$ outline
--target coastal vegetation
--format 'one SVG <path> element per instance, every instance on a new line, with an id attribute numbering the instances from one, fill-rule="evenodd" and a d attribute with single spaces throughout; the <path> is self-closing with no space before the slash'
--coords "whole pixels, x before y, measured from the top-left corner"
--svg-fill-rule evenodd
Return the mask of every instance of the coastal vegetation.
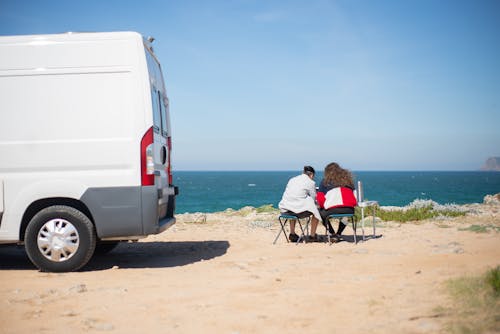
<path id="1" fill-rule="evenodd" d="M 468 231 L 478 233 L 487 233 L 491 230 L 500 232 L 500 228 L 499 226 L 491 225 L 478 225 L 474 224 L 466 228 L 461 228 L 458 230 L 463 231 Z"/>
<path id="2" fill-rule="evenodd" d="M 365 223 L 371 224 L 374 213 L 376 222 L 418 223 L 428 220 L 435 220 L 440 227 L 451 227 L 447 224 L 439 224 L 453 218 L 464 216 L 471 214 L 476 215 L 480 211 L 500 205 L 500 194 L 494 195 L 487 195 L 484 200 L 484 204 L 459 205 L 455 204 L 445 204 L 443 205 L 431 200 L 418 199 L 403 207 L 393 206 L 378 206 L 365 208 L 364 213 Z M 270 204 L 266 204 L 259 207 L 246 206 L 237 210 L 229 208 L 221 212 L 207 213 L 200 212 L 180 214 L 176 215 L 180 222 L 191 223 L 205 223 L 209 220 L 217 220 L 221 221 L 233 217 L 243 217 L 257 221 L 268 226 L 279 214 L 279 209 Z M 493 224 L 474 224 L 459 230 L 480 233 L 487 233 L 491 231 L 500 232 L 500 227 Z M 355 219 L 359 222 L 361 219 L 361 208 L 355 207 Z"/>
<path id="3" fill-rule="evenodd" d="M 439 307 L 438 313 L 449 315 L 450 319 L 447 325 L 449 332 L 459 334 L 496 332 L 500 327 L 500 265 L 495 268 L 489 270 L 481 276 L 456 278 L 446 282 L 446 289 L 451 296 L 453 301 L 449 307 Z"/>
<path id="4" fill-rule="evenodd" d="M 269 205 L 264 205 L 260 207 L 256 208 L 256 212 L 259 213 L 278 213 L 279 210 L 275 208 L 274 208 L 272 204 L 267 204 Z"/>
<path id="5" fill-rule="evenodd" d="M 383 221 L 409 222 L 422 221 L 427 219 L 438 218 L 455 217 L 464 216 L 468 211 L 459 206 L 453 205 L 442 205 L 430 200 L 416 200 L 409 205 L 404 207 L 394 207 L 386 208 L 377 206 L 375 209 L 375 216 Z M 355 216 L 358 221 L 361 219 L 361 209 L 357 207 L 355 212 Z M 372 209 L 365 210 L 365 217 L 367 213 L 372 214 Z"/>
<path id="6" fill-rule="evenodd" d="M 430 200 L 417 200 L 404 207 L 391 207 L 389 208 L 377 206 L 375 208 L 375 214 L 377 218 L 383 221 L 409 222 L 422 221 L 428 219 L 444 217 L 455 217 L 464 216 L 468 211 L 460 206 L 451 204 L 449 205 L 442 205 Z M 279 213 L 278 209 L 274 208 L 272 204 L 268 204 L 255 209 L 256 213 Z M 357 206 L 355 212 L 355 217 L 357 221 L 361 220 L 361 209 Z M 365 217 L 372 214 L 372 209 L 365 209 Z"/>

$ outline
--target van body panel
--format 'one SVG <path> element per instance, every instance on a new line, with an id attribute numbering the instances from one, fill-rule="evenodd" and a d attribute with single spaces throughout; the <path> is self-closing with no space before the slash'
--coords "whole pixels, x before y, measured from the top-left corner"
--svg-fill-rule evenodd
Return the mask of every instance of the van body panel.
<path id="1" fill-rule="evenodd" d="M 96 228 L 96 232 L 99 238 L 123 236 L 136 236 L 143 235 L 143 221 L 141 204 L 142 200 L 141 191 L 141 187 L 114 187 L 112 188 L 93 188 L 87 189 L 81 198 L 81 200 L 90 210 Z M 158 223 L 158 218 L 155 222 Z"/>
<path id="2" fill-rule="evenodd" d="M 150 234 L 157 234 L 169 227 L 164 225 L 172 224 L 176 222 L 170 217 L 166 215 L 166 207 L 163 209 L 163 203 L 167 204 L 167 200 L 162 201 L 158 204 L 158 197 L 161 196 L 154 185 L 149 187 L 127 187 L 105 188 L 96 188 L 88 189 L 83 195 L 81 199 L 93 214 L 93 218 L 96 228 L 97 234 L 100 239 L 113 238 L 128 236 L 146 236 Z M 174 190 L 172 189 L 165 193 L 166 196 L 172 196 Z"/>
<path id="3" fill-rule="evenodd" d="M 24 214 L 29 206 L 36 201 L 43 199 L 60 197 L 64 194 L 64 198 L 79 199 L 86 189 L 86 185 L 78 180 L 78 178 L 70 179 L 45 179 L 39 174 L 28 174 L 22 173 L 13 175 L 13 177 L 4 181 L 4 206 L 5 204 L 4 214 L 0 228 L 0 240 L 17 241 L 21 240 L 20 229 L 20 224 Z"/>
<path id="4" fill-rule="evenodd" d="M 175 221 L 172 214 L 169 214 L 165 199 L 159 206 L 155 205 L 156 201 L 154 200 L 159 197 L 159 193 L 155 187 L 142 187 L 143 218 L 144 235 L 155 234 L 161 233 L 173 225 Z M 170 205 L 175 205 L 175 201 L 171 199 L 174 197 L 171 193 L 174 189 L 169 186 L 168 193 L 163 193 L 163 199 L 166 196 L 170 197 L 169 201 Z"/>
<path id="5" fill-rule="evenodd" d="M 171 168 L 164 156 L 171 156 L 167 138 L 171 135 L 167 94 L 160 65 L 149 44 L 140 34 L 133 32 L 114 32 L 110 33 L 71 33 L 50 35 L 6 36 L 0 37 L 0 243 L 21 241 L 21 222 L 28 207 L 40 199 L 53 198 L 64 198 L 80 201 L 90 210 L 98 238 L 137 236 L 158 233 L 175 223 L 174 212 L 176 189 L 169 181 L 167 170 Z M 148 130 L 155 127 L 153 147 L 154 185 L 145 187 L 141 183 L 141 139 Z"/>

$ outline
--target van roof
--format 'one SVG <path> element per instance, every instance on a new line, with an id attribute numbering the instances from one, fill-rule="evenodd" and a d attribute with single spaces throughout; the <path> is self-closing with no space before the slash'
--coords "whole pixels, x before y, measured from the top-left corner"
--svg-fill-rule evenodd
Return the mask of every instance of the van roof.
<path id="1" fill-rule="evenodd" d="M 0 43 L 24 42 L 39 41 L 67 41 L 74 40 L 72 41 L 85 40 L 95 40 L 118 39 L 135 39 L 139 38 L 148 43 L 149 43 L 141 34 L 131 31 L 118 31 L 116 32 L 68 32 L 56 34 L 46 34 L 24 35 L 0 36 Z"/>

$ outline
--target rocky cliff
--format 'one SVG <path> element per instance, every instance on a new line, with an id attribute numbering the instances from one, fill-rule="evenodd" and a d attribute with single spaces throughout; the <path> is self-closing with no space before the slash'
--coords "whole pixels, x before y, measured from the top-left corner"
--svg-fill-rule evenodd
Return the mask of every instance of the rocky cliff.
<path id="1" fill-rule="evenodd" d="M 487 159 L 485 163 L 481 168 L 482 171 L 500 171 L 500 157 L 491 157 Z"/>

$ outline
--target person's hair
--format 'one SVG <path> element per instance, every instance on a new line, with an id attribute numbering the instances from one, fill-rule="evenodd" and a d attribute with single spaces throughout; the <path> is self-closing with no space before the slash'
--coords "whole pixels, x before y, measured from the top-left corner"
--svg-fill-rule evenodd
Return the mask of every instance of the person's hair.
<path id="1" fill-rule="evenodd" d="M 304 166 L 303 173 L 309 175 L 309 176 L 313 176 L 315 175 L 315 171 L 313 167 L 311 166 Z"/>
<path id="2" fill-rule="evenodd" d="M 325 167 L 324 171 L 323 184 L 326 185 L 338 187 L 349 187 L 354 189 L 354 182 L 352 174 L 350 171 L 341 167 L 337 163 L 333 162 Z"/>

